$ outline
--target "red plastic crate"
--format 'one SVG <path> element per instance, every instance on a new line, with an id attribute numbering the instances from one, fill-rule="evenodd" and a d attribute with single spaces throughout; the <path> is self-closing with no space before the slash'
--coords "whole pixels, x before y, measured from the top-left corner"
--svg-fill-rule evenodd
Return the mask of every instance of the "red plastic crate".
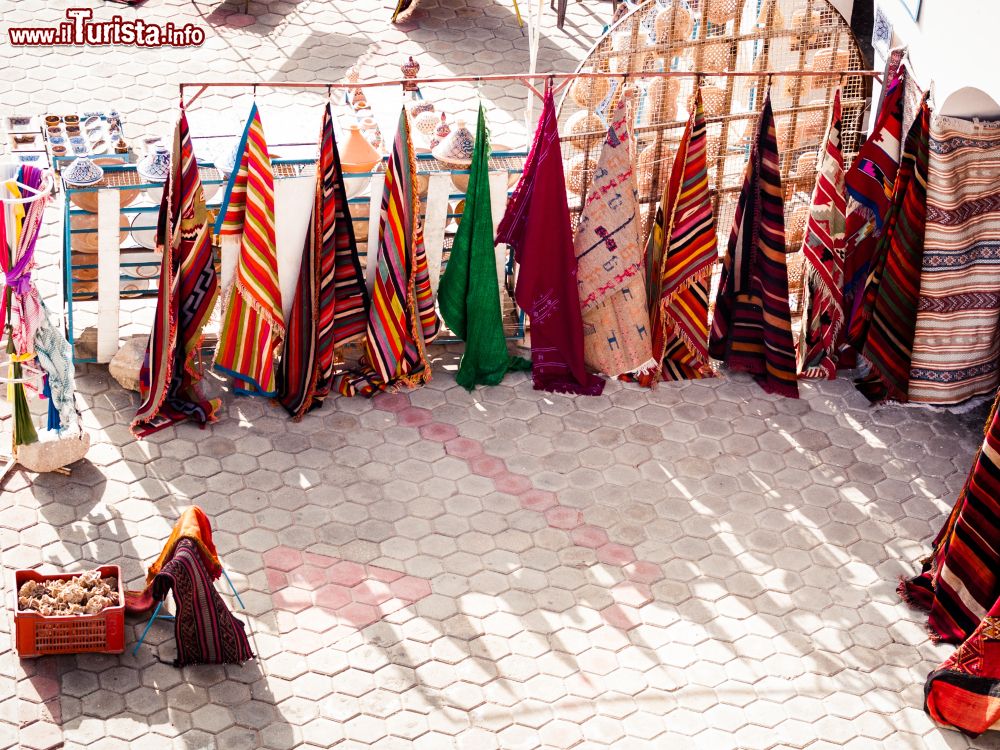
<path id="1" fill-rule="evenodd" d="M 98 567 L 102 577 L 115 577 L 118 582 L 119 605 L 106 608 L 101 613 L 60 616 L 45 616 L 33 611 L 20 611 L 17 606 L 17 593 L 25 581 L 67 580 L 78 574 L 71 573 L 43 575 L 34 570 L 15 570 L 15 589 L 13 599 L 16 650 L 20 657 L 34 657 L 49 654 L 64 654 L 93 652 L 118 654 L 124 652 L 124 592 L 120 569 L 116 564 Z"/>

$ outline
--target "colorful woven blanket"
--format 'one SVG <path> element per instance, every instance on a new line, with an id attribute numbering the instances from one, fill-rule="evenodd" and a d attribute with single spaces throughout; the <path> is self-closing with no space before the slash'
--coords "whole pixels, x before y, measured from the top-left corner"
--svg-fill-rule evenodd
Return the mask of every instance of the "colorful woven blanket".
<path id="1" fill-rule="evenodd" d="M 884 100 L 871 135 L 861 148 L 845 178 L 848 199 L 847 206 L 844 282 L 844 307 L 846 324 L 850 325 L 861 302 L 861 297 L 883 225 L 890 209 L 901 152 L 905 68 L 901 67 Z"/>
<path id="2" fill-rule="evenodd" d="M 254 102 L 239 149 L 241 155 L 238 166 L 232 173 L 216 226 L 217 234 L 241 237 L 235 277 L 223 303 L 223 317 L 215 359 L 215 368 L 234 377 L 234 391 L 250 395 L 275 396 L 277 391 L 275 365 L 285 330 L 278 277 L 274 222 L 274 178 L 260 115 Z"/>
<path id="3" fill-rule="evenodd" d="M 844 318 L 843 299 L 846 204 L 844 162 L 840 144 L 842 127 L 841 90 L 835 92 L 830 123 L 817 169 L 817 176 L 805 232 L 803 251 L 807 267 L 805 312 L 802 321 L 803 334 L 799 355 L 800 378 L 835 379 Z"/>
<path id="4" fill-rule="evenodd" d="M 222 566 L 214 543 L 210 521 L 200 506 L 190 506 L 181 513 L 157 559 L 150 566 L 147 572 L 145 588 L 141 591 L 126 591 L 125 604 L 127 610 L 132 613 L 140 613 L 150 610 L 155 603 L 151 594 L 151 587 L 154 579 L 164 566 L 173 556 L 178 543 L 184 540 L 190 540 L 200 552 L 203 565 L 213 581 L 222 576 Z"/>
<path id="5" fill-rule="evenodd" d="M 397 132 L 387 172 L 381 206 L 375 281 L 366 329 L 366 336 L 360 372 L 344 374 L 340 379 L 339 390 L 344 395 L 360 394 L 370 397 L 380 391 L 421 385 L 431 379 L 431 369 L 427 361 L 425 348 L 440 332 L 440 324 L 434 304 L 420 222 L 414 155 L 406 110 L 400 112 Z"/>
<path id="6" fill-rule="evenodd" d="M 769 91 L 764 102 L 737 206 L 719 284 L 709 348 L 711 356 L 724 362 L 732 369 L 750 372 L 765 391 L 798 399 L 795 349 L 791 329 L 784 229 L 784 205 L 775 127 Z"/>
<path id="7" fill-rule="evenodd" d="M 289 317 L 283 355 L 278 372 L 278 399 L 295 420 L 301 419 L 307 411 L 320 405 L 332 388 L 335 351 L 338 347 L 363 337 L 368 301 L 334 135 L 332 110 L 329 102 L 324 110 L 320 137 L 316 179 L 316 192 L 310 228 L 307 232 L 295 295 Z"/>
<path id="8" fill-rule="evenodd" d="M 554 101 L 552 91 L 547 89 L 541 116 L 521 178 L 508 204 L 495 241 L 510 245 L 519 268 L 515 291 L 516 302 L 530 319 L 530 332 L 534 389 L 597 396 L 603 391 L 604 380 L 587 372 L 584 362 L 583 325 L 577 279 L 577 264 L 574 250 Z"/>
<path id="9" fill-rule="evenodd" d="M 188 418 L 203 424 L 214 421 L 221 402 L 204 397 L 199 383 L 204 371 L 194 360 L 203 340 L 202 333 L 216 302 L 218 284 L 204 195 L 185 112 L 182 108 L 175 132 L 170 172 L 163 191 L 157 229 L 157 245 L 162 252 L 160 281 L 155 317 L 140 374 L 141 403 L 131 426 L 134 435 L 142 437 Z"/>
<path id="10" fill-rule="evenodd" d="M 894 203 L 876 254 L 858 313 L 852 324 L 849 341 L 871 365 L 871 373 L 856 382 L 859 391 L 873 402 L 889 399 L 906 402 L 907 398 L 912 346 L 918 305 L 921 260 L 923 255 L 928 159 L 929 110 L 925 101 L 907 136 L 900 169 L 897 176 Z"/>
<path id="11" fill-rule="evenodd" d="M 926 226 L 918 310 L 909 387 L 910 400 L 928 403 L 953 404 L 996 389 L 1000 376 L 1000 184 L 995 176 L 1000 173 L 1000 127 L 995 123 L 975 123 L 944 117 L 934 117 L 931 124 Z"/>
<path id="12" fill-rule="evenodd" d="M 920 575 L 900 584 L 899 591 L 906 601 L 929 612 L 928 628 L 939 640 L 963 644 L 938 669 L 929 675 L 925 688 L 925 708 L 936 721 L 954 726 L 971 735 L 977 735 L 991 728 L 1000 728 L 1000 554 L 1000 416 L 997 409 L 1000 399 L 998 395 L 986 423 L 985 437 L 965 484 L 948 519 L 935 540 L 932 555 L 924 561 Z"/>
<path id="13" fill-rule="evenodd" d="M 611 122 L 580 217 L 574 242 L 584 334 L 584 361 L 589 368 L 613 377 L 629 372 L 644 373 L 656 368 L 657 362 L 651 356 L 651 343 L 640 237 L 639 201 L 632 168 L 626 99 L 622 96 L 611 116 Z"/>
<path id="14" fill-rule="evenodd" d="M 254 657 L 242 622 L 232 615 L 215 588 L 198 548 L 191 539 L 185 538 L 177 543 L 170 558 L 152 582 L 152 597 L 161 602 L 172 589 L 175 605 L 175 635 L 177 655 L 173 666 L 181 667 L 191 664 L 239 664 Z"/>
<path id="15" fill-rule="evenodd" d="M 657 371 L 637 377 L 640 383 L 649 386 L 660 379 L 669 380 L 693 379 L 714 376 L 708 353 L 708 304 L 712 272 L 718 260 L 717 235 L 709 193 L 706 153 L 706 129 L 700 88 L 697 88 L 691 114 L 677 152 L 646 249 L 647 274 L 650 280 L 649 298 L 653 357 L 660 366 Z"/>
<path id="16" fill-rule="evenodd" d="M 442 317 L 453 333 L 465 342 L 465 349 L 455 380 L 464 388 L 471 390 L 478 384 L 495 385 L 501 382 L 508 370 L 527 370 L 531 364 L 520 357 L 513 357 L 509 354 L 504 335 L 493 239 L 493 224 L 488 169 L 490 150 L 490 143 L 484 108 L 480 104 L 474 150 L 464 210 L 438 290 L 438 302 Z"/>

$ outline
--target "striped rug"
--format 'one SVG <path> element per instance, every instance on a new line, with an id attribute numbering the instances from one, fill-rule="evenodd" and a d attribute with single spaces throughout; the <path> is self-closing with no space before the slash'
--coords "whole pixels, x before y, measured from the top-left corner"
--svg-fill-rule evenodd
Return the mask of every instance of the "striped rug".
<path id="1" fill-rule="evenodd" d="M 203 424 L 214 421 L 221 402 L 204 397 L 200 385 L 203 370 L 195 364 L 195 356 L 202 343 L 202 331 L 215 306 L 218 284 L 203 190 L 185 112 L 182 108 L 175 132 L 170 172 L 163 191 L 157 229 L 157 244 L 162 253 L 160 282 L 154 321 L 139 378 L 141 403 L 131 426 L 134 435 L 142 437 L 188 418 Z"/>
<path id="2" fill-rule="evenodd" d="M 381 391 L 421 385 L 431 379 L 431 368 L 427 361 L 425 348 L 440 332 L 440 324 L 435 307 L 423 242 L 422 226 L 419 221 L 419 198 L 416 183 L 416 166 L 406 109 L 400 112 L 397 131 L 387 171 L 380 213 L 379 240 L 376 259 L 375 282 L 368 316 L 360 372 L 345 374 L 339 378 L 338 389 L 343 395 L 361 394 L 370 397 Z"/>
<path id="3" fill-rule="evenodd" d="M 216 226 L 217 234 L 239 236 L 240 242 L 235 278 L 223 304 L 223 317 L 214 364 L 216 369 L 234 377 L 234 392 L 250 395 L 274 396 L 277 392 L 275 363 L 285 332 L 278 278 L 274 223 L 274 177 L 259 112 L 254 102 L 240 146 L 241 157 L 231 176 Z"/>
<path id="4" fill-rule="evenodd" d="M 834 96 L 831 119 L 817 169 L 817 176 L 803 242 L 803 252 L 807 268 L 805 291 L 806 298 L 799 361 L 800 378 L 835 379 L 838 362 L 838 353 L 844 320 L 843 299 L 846 198 L 844 162 L 841 150 L 842 115 L 841 106 L 841 92 L 838 88 Z"/>
<path id="5" fill-rule="evenodd" d="M 850 342 L 871 365 L 871 373 L 857 381 L 858 390 L 872 402 L 889 399 L 905 402 L 907 398 L 912 346 L 916 319 L 925 226 L 928 158 L 929 109 L 924 101 L 906 138 L 900 169 L 897 176 L 894 203 L 864 292 L 862 305 L 852 325 Z"/>
<path id="6" fill-rule="evenodd" d="M 307 234 L 294 301 L 289 318 L 284 350 L 278 374 L 279 400 L 294 419 L 298 420 L 310 409 L 318 406 L 332 389 L 335 348 L 363 337 L 367 307 L 367 293 L 347 201 L 334 134 L 332 109 L 329 103 L 324 109 L 317 166 L 315 199 L 310 230 Z"/>
<path id="7" fill-rule="evenodd" d="M 924 561 L 920 575 L 900 583 L 899 592 L 906 601 L 929 612 L 928 629 L 938 640 L 962 644 L 940 667 L 929 675 L 925 687 L 925 708 L 937 722 L 956 727 L 973 736 L 1000 727 L 1000 417 L 997 410 L 999 395 L 986 422 L 985 436 L 970 473 L 949 517 L 935 540 L 932 555 Z"/>
<path id="8" fill-rule="evenodd" d="M 909 391 L 911 401 L 951 405 L 997 389 L 1000 352 L 1000 149 L 1000 124 L 977 123 L 937 116 L 931 122 L 926 235 Z"/>
<path id="9" fill-rule="evenodd" d="M 847 222 L 845 243 L 844 300 L 845 322 L 849 326 L 857 311 L 882 229 L 890 208 L 901 154 L 904 79 L 907 72 L 901 66 L 885 97 L 872 134 L 861 148 L 845 178 L 847 193 Z"/>
<path id="10" fill-rule="evenodd" d="M 709 347 L 709 355 L 724 362 L 732 369 L 751 373 L 766 392 L 798 398 L 795 349 L 791 329 L 784 229 L 784 206 L 775 126 L 769 91 L 765 99 L 738 203 L 720 278 Z"/>
<path id="11" fill-rule="evenodd" d="M 637 379 L 647 387 L 657 380 L 695 379 L 714 376 L 708 353 L 708 314 L 711 274 L 718 260 L 717 234 L 709 193 L 706 150 L 706 130 L 701 91 L 698 87 L 685 132 L 677 151 L 646 250 L 652 289 L 648 293 L 653 344 L 653 357 L 660 365 L 657 371 Z"/>

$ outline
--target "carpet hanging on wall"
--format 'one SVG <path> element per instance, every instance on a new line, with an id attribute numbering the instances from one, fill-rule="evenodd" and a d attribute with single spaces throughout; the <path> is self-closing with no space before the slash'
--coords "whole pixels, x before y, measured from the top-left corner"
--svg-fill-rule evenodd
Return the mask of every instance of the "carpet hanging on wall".
<path id="1" fill-rule="evenodd" d="M 359 394 L 370 397 L 381 391 L 416 387 L 431 380 L 431 369 L 426 357 L 426 347 L 440 332 L 440 323 L 435 308 L 419 216 L 415 158 L 406 110 L 402 109 L 387 171 L 381 206 L 374 286 L 368 317 L 360 371 L 340 375 L 338 389 L 344 395 Z"/>
<path id="2" fill-rule="evenodd" d="M 835 379 L 844 322 L 843 297 L 846 212 L 845 174 L 841 143 L 842 119 L 840 88 L 834 94 L 831 119 L 822 150 L 803 243 L 803 252 L 806 264 L 805 301 L 802 326 L 803 330 L 799 355 L 800 378 Z"/>
<path id="3" fill-rule="evenodd" d="M 711 356 L 724 362 L 732 369 L 750 373 L 766 392 L 798 398 L 795 349 L 791 329 L 784 229 L 784 205 L 780 174 L 780 160 L 769 91 L 764 102 L 736 210 L 720 280 L 713 320 L 709 350 Z"/>
<path id="4" fill-rule="evenodd" d="M 274 176 L 260 116 L 254 102 L 238 151 L 241 155 L 228 183 L 226 193 L 216 225 L 216 233 L 240 238 L 235 277 L 223 303 L 223 316 L 214 366 L 217 370 L 234 377 L 234 392 L 250 395 L 275 396 L 277 391 L 275 365 L 285 330 L 278 276 L 274 216 Z"/>
<path id="5" fill-rule="evenodd" d="M 175 131 L 170 170 L 163 192 L 157 226 L 157 245 L 162 255 L 156 312 L 139 378 L 141 404 L 131 425 L 134 435 L 141 437 L 186 419 L 192 419 L 203 425 L 215 420 L 220 401 L 205 398 L 201 388 L 202 368 L 195 360 L 203 339 L 203 330 L 215 306 L 218 284 L 204 194 L 185 113 L 182 107 Z"/>
<path id="6" fill-rule="evenodd" d="M 310 228 L 306 236 L 296 289 L 287 327 L 284 350 L 278 372 L 278 399 L 294 419 L 301 419 L 307 411 L 320 405 L 329 393 L 333 384 L 335 353 L 338 348 L 363 337 L 368 303 L 367 292 L 361 267 L 334 133 L 332 108 L 329 102 L 324 110 L 320 136 L 315 198 Z"/>
<path id="7" fill-rule="evenodd" d="M 541 116 L 521 179 L 509 201 L 494 242 L 510 245 L 519 268 L 515 290 L 516 301 L 529 317 L 532 360 L 532 375 L 535 389 L 584 395 L 599 395 L 604 389 L 604 380 L 588 373 L 584 363 L 583 326 L 577 279 L 577 272 L 553 94 L 550 87 L 546 92 Z"/>
<path id="8" fill-rule="evenodd" d="M 652 335 L 652 355 L 658 367 L 651 372 L 636 376 L 637 381 L 647 387 L 660 380 L 677 380 L 713 377 L 708 351 L 708 314 L 711 274 L 718 260 L 717 235 L 710 196 L 707 169 L 707 138 L 701 91 L 698 87 L 688 123 L 678 148 L 646 248 L 646 265 L 649 288 L 647 294 Z"/>
<path id="9" fill-rule="evenodd" d="M 495 385 L 500 383 L 508 370 L 530 370 L 530 363 L 520 357 L 510 356 L 503 330 L 499 285 L 493 239 L 493 223 L 489 179 L 490 140 L 483 105 L 479 105 L 474 151 L 463 213 L 438 290 L 438 302 L 442 317 L 450 330 L 465 342 L 465 348 L 456 377 L 458 384 L 470 391 L 478 384 Z"/>
<path id="10" fill-rule="evenodd" d="M 863 291 L 883 227 L 891 206 L 901 153 L 905 68 L 901 67 L 889 87 L 871 135 L 861 148 L 845 178 L 848 199 L 847 206 L 844 277 L 844 301 L 845 323 L 849 327 L 860 305 Z"/>
<path id="11" fill-rule="evenodd" d="M 593 181 L 587 193 L 574 240 L 584 332 L 584 362 L 590 369 L 614 377 L 631 372 L 646 373 L 656 369 L 657 361 L 652 359 L 651 342 L 640 235 L 639 204 L 630 151 L 626 98 L 621 96 L 611 118 L 611 122 L 598 159 Z"/>
<path id="12" fill-rule="evenodd" d="M 872 402 L 890 399 L 903 402 L 907 401 L 912 348 L 919 295 L 920 271 L 923 253 L 928 161 L 929 108 L 924 101 L 906 139 L 900 169 L 897 176 L 894 203 L 872 265 L 861 306 L 852 324 L 849 341 L 871 366 L 870 373 L 857 381 L 858 390 Z"/>
<path id="13" fill-rule="evenodd" d="M 937 116 L 931 122 L 926 228 L 918 310 L 909 386 L 910 401 L 952 405 L 995 390 L 1000 380 L 1000 179 L 1000 127 L 997 123 L 973 122 Z"/>

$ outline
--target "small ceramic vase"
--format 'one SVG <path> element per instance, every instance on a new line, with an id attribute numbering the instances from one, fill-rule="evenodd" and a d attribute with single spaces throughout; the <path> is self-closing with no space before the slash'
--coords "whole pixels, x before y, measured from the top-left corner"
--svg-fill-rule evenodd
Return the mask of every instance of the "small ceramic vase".
<path id="1" fill-rule="evenodd" d="M 406 82 L 403 85 L 403 92 L 414 92 L 418 90 L 418 85 L 412 81 L 419 75 L 420 66 L 411 55 L 406 62 L 400 66 L 401 71 Z"/>
<path id="2" fill-rule="evenodd" d="M 441 112 L 440 121 L 435 130 L 433 135 L 430 140 L 430 146 L 432 150 L 438 146 L 442 140 L 450 134 L 451 130 L 446 121 L 446 114 Z"/>

